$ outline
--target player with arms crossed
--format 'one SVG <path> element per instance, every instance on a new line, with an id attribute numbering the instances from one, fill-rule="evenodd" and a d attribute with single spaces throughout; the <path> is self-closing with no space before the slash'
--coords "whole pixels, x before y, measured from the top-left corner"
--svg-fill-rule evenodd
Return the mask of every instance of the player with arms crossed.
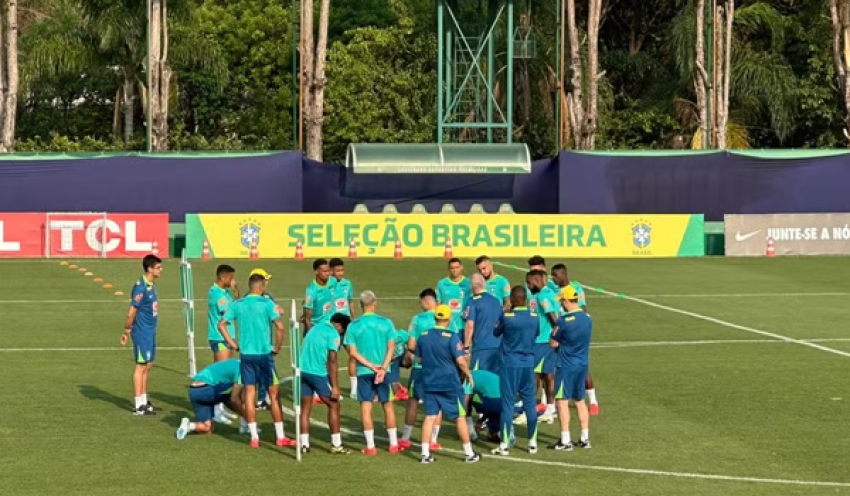
<path id="1" fill-rule="evenodd" d="M 349 454 L 350 450 L 343 446 L 341 438 L 340 397 L 338 374 L 338 353 L 341 343 L 341 337 L 346 331 L 351 321 L 349 316 L 338 313 L 332 316 L 329 322 L 319 323 L 306 335 L 302 344 L 300 357 L 301 377 L 302 407 L 300 416 L 301 432 L 301 450 L 305 453 L 310 452 L 310 417 L 312 405 L 310 400 L 314 393 L 319 397 L 320 401 L 328 407 L 328 423 L 331 434 L 331 454 Z"/>
<path id="2" fill-rule="evenodd" d="M 352 319 L 356 317 L 354 291 L 353 285 L 349 279 L 345 278 L 345 269 L 343 260 L 339 258 L 334 258 L 329 261 L 329 265 L 334 286 L 333 291 L 333 313 L 341 313 L 348 316 Z M 351 398 L 356 398 L 357 386 L 356 361 L 349 356 L 348 363 L 348 370 L 350 382 L 350 394 Z"/>
<path id="3" fill-rule="evenodd" d="M 211 433 L 213 429 L 212 419 L 217 406 L 225 402 L 235 411 L 240 413 L 240 395 L 241 389 L 238 383 L 240 370 L 239 359 L 227 359 L 215 362 L 202 370 L 195 375 L 189 391 L 189 399 L 195 413 L 195 422 L 190 422 L 190 418 L 183 418 L 179 427 L 176 432 L 176 438 L 181 441 L 189 432 L 206 433 Z"/>
<path id="4" fill-rule="evenodd" d="M 470 281 L 463 274 L 463 265 L 459 258 L 451 258 L 448 262 L 449 275 L 438 282 L 436 288 L 437 300 L 438 304 L 443 304 L 448 306 L 452 311 L 453 317 L 451 325 L 451 329 L 463 329 L 462 315 L 472 292 Z"/>
<path id="5" fill-rule="evenodd" d="M 259 384 L 268 384 L 268 394 L 271 412 L 277 437 L 276 444 L 280 446 L 296 446 L 297 442 L 285 436 L 282 410 L 278 398 L 279 381 L 275 368 L 273 356 L 279 353 L 284 337 L 284 328 L 274 302 L 262 297 L 266 279 L 262 275 L 256 274 L 249 277 L 249 293 L 243 298 L 233 303 L 219 324 L 219 330 L 232 349 L 241 353 L 240 370 L 241 382 L 244 388 L 244 412 L 251 438 L 250 444 L 251 448 L 259 448 L 259 439 L 256 421 L 256 389 Z M 228 323 L 239 322 L 239 344 L 228 333 Z M 276 343 L 272 346 L 268 327 L 273 323 L 276 329 Z"/>
<path id="6" fill-rule="evenodd" d="M 361 451 L 368 456 L 376 456 L 377 452 L 374 442 L 374 426 L 372 416 L 372 404 L 376 399 L 382 404 L 386 426 L 390 442 L 389 453 L 397 453 L 401 451 L 398 444 L 396 421 L 393 400 L 390 386 L 386 381 L 386 373 L 395 351 L 395 327 L 389 319 L 375 313 L 377 305 L 377 296 L 371 291 L 365 291 L 359 296 L 362 313 L 360 317 L 351 322 L 344 340 L 351 356 L 357 361 L 358 387 L 358 398 L 366 443 L 366 448 Z"/>
<path id="7" fill-rule="evenodd" d="M 148 376 L 156 357 L 156 332 L 158 317 L 158 300 L 154 282 L 162 273 L 162 260 L 154 255 L 146 255 L 142 261 L 144 273 L 136 283 L 131 291 L 130 306 L 125 323 L 125 330 L 120 339 L 121 346 L 125 346 L 128 341 L 128 337 L 132 337 L 135 366 L 133 375 L 134 397 L 134 415 L 155 415 L 155 408 L 149 401 L 147 397 Z"/>
<path id="8" fill-rule="evenodd" d="M 402 449 L 409 449 L 411 445 L 411 437 L 416 420 L 419 401 L 423 399 L 421 384 L 421 365 L 415 358 L 416 343 L 423 332 L 433 328 L 436 324 L 435 312 L 437 307 L 436 292 L 430 287 L 421 292 L 419 296 L 422 312 L 413 317 L 409 326 L 408 332 L 407 351 L 405 363 L 413 366 L 408 381 L 408 400 L 402 439 L 398 442 Z M 430 451 L 436 451 L 441 448 L 437 441 L 439 434 L 441 419 L 438 415 L 433 428 L 430 441 Z M 453 332 L 457 332 L 457 328 L 452 328 L 451 322 L 448 329 Z M 417 384 L 421 385 L 418 389 Z"/>
<path id="9" fill-rule="evenodd" d="M 503 308 L 508 309 L 510 305 L 509 297 L 511 288 L 508 280 L 503 276 L 494 273 L 491 259 L 487 255 L 478 257 L 475 261 L 476 267 L 478 271 L 484 278 L 486 282 L 486 288 L 488 292 L 499 300 Z"/>
<path id="10" fill-rule="evenodd" d="M 458 375 L 458 367 L 470 385 L 475 384 L 468 367 L 463 346 L 457 333 L 449 332 L 448 325 L 453 317 L 451 309 L 445 305 L 440 305 L 435 309 L 436 326 L 422 333 L 417 342 L 415 356 L 422 366 L 422 387 L 424 391 L 424 400 L 425 416 L 422 429 L 422 439 L 429 439 L 438 414 L 442 413 L 447 419 L 456 421 L 457 431 L 462 442 L 467 464 L 480 461 L 480 454 L 473 452 L 468 427 L 464 420 L 465 416 L 463 385 Z M 423 441 L 421 451 L 421 463 L 426 464 L 432 463 L 436 460 L 430 455 L 430 444 Z"/>
<path id="11" fill-rule="evenodd" d="M 564 264 L 557 264 L 552 267 L 552 278 L 559 287 L 559 292 L 569 285 L 574 288 L 577 294 L 577 300 L 581 309 L 587 312 L 588 310 L 585 293 L 581 285 L 576 282 L 569 279 L 567 269 Z M 586 387 L 587 397 L 590 403 L 589 412 L 591 416 L 599 415 L 599 406 L 597 400 L 593 379 L 588 371 L 586 382 Z"/>
<path id="12" fill-rule="evenodd" d="M 566 311 L 551 334 L 550 344 L 552 348 L 557 350 L 556 396 L 561 434 L 559 442 L 548 447 L 552 450 L 573 450 L 569 430 L 569 400 L 575 404 L 581 429 L 581 437 L 576 446 L 587 449 L 591 447 L 589 436 L 589 413 L 584 400 L 586 388 L 585 382 L 589 367 L 589 350 L 592 332 L 592 320 L 586 312 L 582 311 L 578 301 L 578 294 L 572 286 L 565 286 L 558 296 Z"/>
<path id="13" fill-rule="evenodd" d="M 511 442 L 513 429 L 511 422 L 514 410 L 514 399 L 520 394 L 528 425 L 528 451 L 533 454 L 537 452 L 537 415 L 534 404 L 534 375 L 535 341 L 539 331 L 538 315 L 527 307 L 527 299 L 525 287 L 515 285 L 511 292 L 511 310 L 504 313 L 494 335 L 501 336 L 499 379 L 502 408 L 500 418 L 500 444 L 490 453 L 506 456 Z"/>

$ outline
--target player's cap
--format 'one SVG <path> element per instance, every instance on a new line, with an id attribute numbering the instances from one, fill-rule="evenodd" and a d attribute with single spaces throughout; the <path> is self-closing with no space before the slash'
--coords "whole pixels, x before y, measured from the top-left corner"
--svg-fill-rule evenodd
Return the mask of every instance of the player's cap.
<path id="1" fill-rule="evenodd" d="M 435 311 L 435 318 L 441 320 L 447 320 L 451 319 L 452 315 L 451 309 L 446 305 L 439 305 Z"/>
<path id="2" fill-rule="evenodd" d="M 264 270 L 260 268 L 256 268 L 251 271 L 249 275 L 250 276 L 256 275 L 260 275 L 266 279 L 266 280 L 270 280 L 272 277 L 272 275 L 268 273 Z"/>
<path id="3" fill-rule="evenodd" d="M 572 285 L 568 285 L 560 290 L 556 298 L 558 301 L 567 300 L 578 300 L 578 294 L 576 290 Z"/>

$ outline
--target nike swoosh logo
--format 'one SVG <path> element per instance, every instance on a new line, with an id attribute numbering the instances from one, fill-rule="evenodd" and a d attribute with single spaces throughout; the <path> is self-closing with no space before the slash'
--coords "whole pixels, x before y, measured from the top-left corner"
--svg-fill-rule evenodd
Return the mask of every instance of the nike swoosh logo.
<path id="1" fill-rule="evenodd" d="M 739 242 L 744 241 L 760 233 L 762 231 L 760 230 L 754 232 L 742 235 L 740 232 L 737 232 L 735 236 L 735 240 Z"/>

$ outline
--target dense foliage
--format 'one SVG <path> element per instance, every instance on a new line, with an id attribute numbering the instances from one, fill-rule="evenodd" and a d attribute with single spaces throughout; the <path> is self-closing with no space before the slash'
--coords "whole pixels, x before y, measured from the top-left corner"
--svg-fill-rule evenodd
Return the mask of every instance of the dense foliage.
<path id="1" fill-rule="evenodd" d="M 179 7 L 169 14 L 173 73 L 170 110 L 171 150 L 293 149 L 299 146 L 293 118 L 298 85 L 293 69 L 293 41 L 298 29 L 291 3 L 278 0 L 174 0 Z M 38 1 L 21 24 L 20 49 L 22 84 L 18 105 L 17 150 L 27 151 L 139 149 L 144 146 L 145 120 L 143 97 L 145 28 L 135 0 L 97 0 L 108 8 L 91 14 L 76 0 Z M 332 0 L 330 18 L 324 139 L 325 161 L 342 160 L 348 142 L 433 142 L 436 130 L 437 42 L 433 3 L 416 0 Z M 842 104 L 836 82 L 827 2 L 790 0 L 736 1 L 729 127 L 729 147 L 774 148 L 844 147 Z M 693 3 L 686 0 L 604 0 L 600 34 L 600 69 L 605 71 L 600 87 L 598 149 L 692 147 L 696 128 L 693 81 Z M 536 157 L 554 154 L 557 148 L 552 73 L 557 61 L 557 0 L 537 0 L 517 12 L 529 17 L 538 47 L 535 57 L 517 67 L 526 83 L 517 89 L 517 130 L 516 140 L 529 143 Z M 117 104 L 130 79 L 138 81 L 132 118 Z"/>

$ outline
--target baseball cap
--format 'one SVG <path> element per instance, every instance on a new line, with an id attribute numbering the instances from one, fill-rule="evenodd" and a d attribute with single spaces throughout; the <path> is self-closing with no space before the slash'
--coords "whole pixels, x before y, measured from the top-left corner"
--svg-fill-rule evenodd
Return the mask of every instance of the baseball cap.
<path id="1" fill-rule="evenodd" d="M 450 308 L 446 305 L 439 305 L 435 311 L 435 315 L 436 319 L 443 320 L 448 320 L 452 318 L 452 313 Z"/>
<path id="2" fill-rule="evenodd" d="M 255 268 L 257 269 L 254 269 L 250 272 L 249 277 L 255 275 L 259 275 L 263 276 L 266 280 L 271 280 L 272 276 L 264 270 L 260 268 Z"/>
<path id="3" fill-rule="evenodd" d="M 560 291 L 556 298 L 558 301 L 567 300 L 578 300 L 578 294 L 576 290 L 572 285 L 568 285 L 560 290 Z"/>

